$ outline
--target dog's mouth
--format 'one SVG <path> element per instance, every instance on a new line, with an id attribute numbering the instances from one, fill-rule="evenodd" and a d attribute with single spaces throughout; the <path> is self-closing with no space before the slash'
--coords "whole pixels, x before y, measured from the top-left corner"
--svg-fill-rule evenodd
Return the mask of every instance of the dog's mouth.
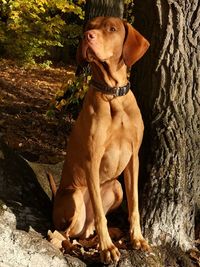
<path id="1" fill-rule="evenodd" d="M 85 58 L 88 62 L 92 62 L 97 61 L 104 62 L 105 60 L 104 58 L 100 57 L 100 54 L 98 50 L 99 50 L 98 48 L 94 47 L 94 44 L 91 44 L 86 41 L 83 43 L 82 50 L 83 58 Z"/>
<path id="2" fill-rule="evenodd" d="M 88 46 L 88 48 L 86 50 L 86 57 L 87 61 L 92 62 L 98 60 L 99 60 L 99 59 L 93 49 L 90 49 L 92 48 Z"/>

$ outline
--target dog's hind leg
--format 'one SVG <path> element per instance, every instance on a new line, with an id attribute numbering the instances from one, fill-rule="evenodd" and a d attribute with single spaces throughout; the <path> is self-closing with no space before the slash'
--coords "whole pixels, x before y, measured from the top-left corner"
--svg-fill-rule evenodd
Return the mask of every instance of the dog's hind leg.
<path id="1" fill-rule="evenodd" d="M 82 191 L 79 189 L 66 189 L 66 188 L 56 192 L 58 193 L 55 198 L 54 202 L 53 217 L 53 221 L 56 229 L 63 231 L 66 233 L 66 237 L 74 237 L 79 236 L 79 235 L 82 231 L 84 227 L 86 219 L 86 213 L 85 204 Z"/>

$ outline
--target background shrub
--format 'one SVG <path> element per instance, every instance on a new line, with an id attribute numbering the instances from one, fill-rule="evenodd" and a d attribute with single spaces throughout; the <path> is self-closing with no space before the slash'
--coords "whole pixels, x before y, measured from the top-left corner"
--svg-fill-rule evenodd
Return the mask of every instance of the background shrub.
<path id="1" fill-rule="evenodd" d="M 70 51 L 69 47 L 77 46 L 82 30 L 82 27 L 84 16 L 83 8 L 85 1 L 81 0 L 77 1 L 63 0 L 0 0 L 0 53 L 5 56 L 13 58 L 21 61 L 30 63 L 41 62 L 47 59 L 54 59 L 57 52 L 64 51 L 68 51 L 68 59 L 74 56 Z M 55 48 L 60 48 L 60 50 L 55 50 Z"/>
<path id="2" fill-rule="evenodd" d="M 65 114 L 67 114 L 69 118 L 73 120 L 77 118 L 82 106 L 83 100 L 87 91 L 88 91 L 89 85 L 90 79 L 91 81 L 90 68 L 86 67 L 81 74 L 70 79 L 65 83 L 64 82 L 62 88 L 58 91 L 55 98 L 51 104 L 49 109 L 47 113 L 47 116 L 54 116 L 59 113 L 60 118 L 61 117 Z"/>

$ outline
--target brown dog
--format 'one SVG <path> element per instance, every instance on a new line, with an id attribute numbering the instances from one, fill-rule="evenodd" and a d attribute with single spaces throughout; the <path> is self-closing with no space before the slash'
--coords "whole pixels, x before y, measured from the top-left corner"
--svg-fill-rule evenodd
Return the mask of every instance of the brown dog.
<path id="1" fill-rule="evenodd" d="M 140 59 L 149 47 L 149 42 L 129 24 L 117 18 L 109 17 L 97 17 L 87 24 L 83 39 L 77 53 L 79 63 L 86 61 L 90 62 L 92 71 L 92 80 L 81 111 L 71 134 L 67 149 L 67 155 L 63 169 L 61 182 L 54 201 L 53 218 L 56 229 L 64 231 L 67 237 L 88 237 L 96 230 L 98 235 L 102 261 L 107 263 L 119 260 L 120 254 L 109 236 L 105 214 L 119 206 L 122 200 L 122 189 L 117 177 L 124 171 L 125 184 L 128 204 L 130 227 L 130 237 L 134 247 L 148 250 L 149 246 L 142 236 L 138 206 L 138 171 L 139 167 L 138 154 L 143 135 L 143 121 L 133 93 L 129 89 L 129 83 L 127 79 L 127 68 Z"/>

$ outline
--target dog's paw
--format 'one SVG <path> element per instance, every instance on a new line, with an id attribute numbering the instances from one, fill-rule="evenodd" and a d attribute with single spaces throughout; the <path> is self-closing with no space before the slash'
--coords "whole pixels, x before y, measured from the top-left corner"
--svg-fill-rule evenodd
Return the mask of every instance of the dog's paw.
<path id="1" fill-rule="evenodd" d="M 144 251 L 149 252 L 151 251 L 151 249 L 148 243 L 143 237 L 144 236 L 139 236 L 141 237 L 132 237 L 131 239 L 131 243 L 133 248 L 138 250 L 140 249 Z"/>
<path id="2" fill-rule="evenodd" d="M 105 264 L 115 263 L 119 261 L 120 257 L 120 253 L 117 247 L 115 247 L 113 243 L 109 246 L 110 247 L 104 249 L 100 251 L 101 262 Z"/>

